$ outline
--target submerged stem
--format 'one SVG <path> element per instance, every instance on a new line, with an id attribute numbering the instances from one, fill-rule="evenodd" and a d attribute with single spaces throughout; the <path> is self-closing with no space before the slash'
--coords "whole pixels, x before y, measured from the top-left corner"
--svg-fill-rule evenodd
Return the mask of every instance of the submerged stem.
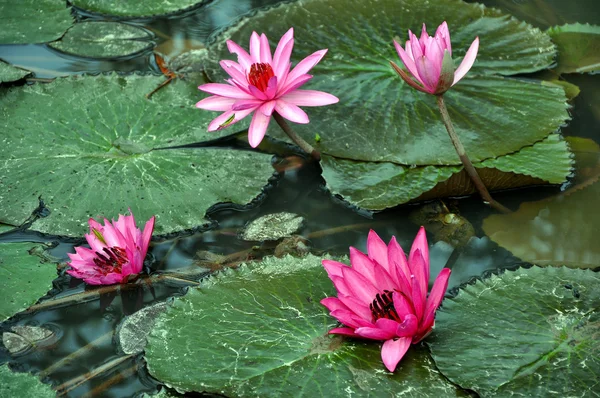
<path id="1" fill-rule="evenodd" d="M 320 153 L 316 150 L 308 143 L 303 139 L 295 133 L 283 117 L 276 112 L 273 112 L 273 116 L 275 120 L 286 134 L 290 137 L 291 140 L 295 143 L 304 151 L 312 156 L 316 160 L 320 160 Z"/>
<path id="2" fill-rule="evenodd" d="M 436 95 L 436 101 L 441 113 L 442 119 L 452 142 L 465 170 L 471 179 L 482 198 L 486 202 L 492 207 L 497 210 L 504 213 L 512 213 L 509 209 L 493 199 L 487 189 L 476 170 L 472 164 L 459 138 L 454 129 L 444 101 L 443 94 Z"/>

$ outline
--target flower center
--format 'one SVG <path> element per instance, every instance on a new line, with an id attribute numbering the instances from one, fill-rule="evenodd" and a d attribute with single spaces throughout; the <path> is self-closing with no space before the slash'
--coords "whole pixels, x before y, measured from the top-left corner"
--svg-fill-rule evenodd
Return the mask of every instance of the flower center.
<path id="1" fill-rule="evenodd" d="M 270 78 L 274 76 L 274 72 L 271 66 L 267 63 L 255 63 L 251 65 L 250 71 L 248 75 L 248 82 L 258 88 L 261 92 L 265 92 L 267 88 L 268 84 Z"/>
<path id="2" fill-rule="evenodd" d="M 395 309 L 393 301 L 393 291 L 386 290 L 381 294 L 378 293 L 373 301 L 369 306 L 372 314 L 372 322 L 374 323 L 377 319 L 384 318 L 394 320 L 398 322 L 402 322 L 401 321 Z"/>
<path id="3" fill-rule="evenodd" d="M 116 246 L 108 248 L 107 247 L 103 248 L 103 253 L 96 252 L 97 256 L 93 260 L 95 265 L 99 268 L 104 275 L 111 273 L 122 273 L 122 266 L 128 262 L 128 260 L 125 249 Z"/>

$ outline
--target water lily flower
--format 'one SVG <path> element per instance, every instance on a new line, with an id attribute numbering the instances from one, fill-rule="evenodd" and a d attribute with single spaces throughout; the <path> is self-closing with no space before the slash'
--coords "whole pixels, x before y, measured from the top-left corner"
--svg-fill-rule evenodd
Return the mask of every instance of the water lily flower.
<path id="1" fill-rule="evenodd" d="M 227 46 L 230 52 L 237 55 L 238 61 L 226 60 L 220 61 L 220 65 L 230 77 L 226 80 L 227 84 L 211 83 L 200 85 L 199 89 L 213 95 L 198 102 L 195 107 L 207 110 L 224 112 L 209 123 L 208 131 L 215 131 L 232 125 L 254 112 L 248 132 L 249 143 L 253 147 L 258 147 L 264 136 L 274 111 L 284 118 L 297 123 L 305 124 L 309 122 L 308 115 L 298 106 L 322 106 L 339 102 L 338 98 L 328 93 L 311 90 L 300 90 L 299 88 L 311 79 L 312 75 L 306 74 L 326 55 L 327 49 L 317 51 L 301 61 L 290 71 L 290 58 L 294 42 L 292 27 L 281 38 L 273 55 L 266 35 L 253 32 L 250 38 L 249 53 L 233 41 L 227 40 Z"/>
<path id="2" fill-rule="evenodd" d="M 409 30 L 409 39 L 405 44 L 405 50 L 394 39 L 394 44 L 398 55 L 409 72 L 414 78 L 414 80 L 402 69 L 391 61 L 391 65 L 404 81 L 412 87 L 423 92 L 437 95 L 445 92 L 452 86 L 462 79 L 471 68 L 477 55 L 479 44 L 478 36 L 473 41 L 459 67 L 455 70 L 452 58 L 452 52 L 449 29 L 445 20 L 437 29 L 434 37 L 428 35 L 425 24 L 423 26 L 420 38 L 418 38 Z"/>
<path id="3" fill-rule="evenodd" d="M 434 282 L 431 292 L 427 296 L 430 272 L 429 253 L 424 227 L 420 228 L 407 258 L 394 236 L 387 246 L 373 230 L 369 232 L 367 243 L 367 255 L 350 246 L 350 260 L 351 266 L 331 260 L 323 260 L 322 263 L 337 290 L 337 297 L 324 298 L 321 303 L 330 310 L 330 314 L 345 326 L 332 329 L 329 333 L 361 338 L 384 341 L 381 354 L 383 362 L 387 369 L 393 372 L 411 344 L 417 344 L 433 330 L 435 313 L 445 294 L 451 270 L 446 267 L 441 271 Z"/>
<path id="4" fill-rule="evenodd" d="M 130 210 L 131 216 L 119 215 L 117 222 L 104 219 L 104 226 L 90 217 L 89 221 L 90 233 L 85 235 L 90 248 L 79 246 L 75 248 L 76 254 L 69 253 L 70 260 L 69 264 L 71 268 L 66 272 L 76 278 L 82 279 L 87 283 L 93 285 L 104 285 L 127 282 L 130 275 L 136 275 L 141 272 L 153 230 L 155 221 L 154 215 L 145 225 L 143 233 L 138 229 L 133 215 Z"/>

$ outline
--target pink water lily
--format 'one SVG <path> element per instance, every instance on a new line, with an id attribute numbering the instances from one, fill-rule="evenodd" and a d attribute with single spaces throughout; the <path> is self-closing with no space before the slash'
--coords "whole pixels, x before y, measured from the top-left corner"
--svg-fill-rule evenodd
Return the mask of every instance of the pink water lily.
<path id="1" fill-rule="evenodd" d="M 328 333 L 384 341 L 381 354 L 384 365 L 389 371 L 393 372 L 411 344 L 416 344 L 426 337 L 432 330 L 436 311 L 444 297 L 451 271 L 446 267 L 439 273 L 428 296 L 429 271 L 429 252 L 424 228 L 422 226 L 414 241 L 407 260 L 404 252 L 393 236 L 387 246 L 373 230 L 369 232 L 367 243 L 367 255 L 350 246 L 350 266 L 331 260 L 323 260 L 322 263 L 337 290 L 337 297 L 324 298 L 321 303 L 330 310 L 330 314 L 346 326 L 332 329 Z"/>
<path id="2" fill-rule="evenodd" d="M 452 52 L 449 29 L 445 20 L 437 29 L 434 37 L 428 35 L 425 24 L 423 26 L 420 38 L 418 38 L 409 30 L 409 40 L 405 43 L 405 50 L 394 39 L 394 44 L 398 55 L 409 72 L 414 78 L 414 80 L 402 69 L 392 62 L 392 66 L 402 79 L 412 87 L 420 91 L 437 95 L 443 93 L 463 78 L 473 65 L 477 55 L 479 44 L 478 36 L 473 41 L 459 67 L 455 70 L 452 58 Z"/>
<path id="3" fill-rule="evenodd" d="M 250 53 L 231 40 L 226 41 L 229 51 L 237 55 L 238 61 L 226 60 L 220 61 L 220 65 L 230 77 L 225 81 L 229 84 L 211 83 L 200 85 L 199 89 L 213 95 L 198 102 L 195 107 L 207 110 L 224 112 L 209 123 L 208 131 L 215 131 L 232 125 L 254 112 L 248 132 L 249 143 L 253 147 L 258 146 L 264 137 L 273 112 L 276 112 L 284 118 L 297 123 L 305 124 L 309 122 L 308 115 L 298 106 L 322 106 L 339 102 L 338 98 L 328 93 L 311 90 L 300 90 L 299 88 L 311 79 L 312 75 L 306 74 L 326 55 L 327 49 L 320 50 L 302 60 L 290 71 L 291 64 L 290 57 L 294 43 L 293 27 L 281 38 L 273 56 L 266 35 L 253 32 L 250 39 Z"/>
<path id="4" fill-rule="evenodd" d="M 133 214 L 128 216 L 120 215 L 117 221 L 104 219 L 104 226 L 90 217 L 89 221 L 90 233 L 85 235 L 90 248 L 79 246 L 75 248 L 76 254 L 69 253 L 70 260 L 69 264 L 71 268 L 67 272 L 72 276 L 83 280 L 87 283 L 93 285 L 105 285 L 119 283 L 125 283 L 129 280 L 129 276 L 137 275 L 141 272 L 155 223 L 155 217 L 151 218 L 145 225 L 143 233 L 137 227 Z"/>

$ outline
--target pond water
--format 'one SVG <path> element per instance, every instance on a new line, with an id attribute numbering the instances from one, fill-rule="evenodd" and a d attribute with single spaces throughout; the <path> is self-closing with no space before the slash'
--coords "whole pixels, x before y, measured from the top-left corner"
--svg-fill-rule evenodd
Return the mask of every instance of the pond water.
<path id="1" fill-rule="evenodd" d="M 17 325 L 43 326 L 55 333 L 52 342 L 14 357 L 0 347 L 0 365 L 9 362 L 13 370 L 38 373 L 55 386 L 60 396 L 79 397 L 129 397 L 157 391 L 160 384 L 148 375 L 141 355 L 123 355 L 116 346 L 114 332 L 124 317 L 144 307 L 185 293 L 187 286 L 195 285 L 194 279 L 220 267 L 233 266 L 274 252 L 276 244 L 247 242 L 239 238 L 239 230 L 250 221 L 263 215 L 285 211 L 301 215 L 305 221 L 299 233 L 314 253 L 346 254 L 349 245 L 365 250 L 367 232 L 373 227 L 385 241 L 395 234 L 403 247 L 408 248 L 420 224 L 424 224 L 429 232 L 433 276 L 446 265 L 454 269 L 449 287 L 455 287 L 488 271 L 521 266 L 526 262 L 492 240 L 484 232 L 484 220 L 494 213 L 476 197 L 445 199 L 445 208 L 438 202 L 411 204 L 377 213 L 352 208 L 326 191 L 319 166 L 291 154 L 278 157 L 274 163 L 281 176 L 254 203 L 244 208 L 225 204 L 215 206 L 207 215 L 213 222 L 209 227 L 181 235 L 154 239 L 151 248 L 151 277 L 126 289 L 108 288 L 98 291 L 63 275 L 54 282 L 54 289 L 30 311 L 19 314 L 0 325 L 0 334 Z M 203 48 L 210 35 L 250 10 L 278 1 L 215 0 L 207 5 L 175 16 L 132 21 L 154 33 L 157 44 L 156 50 L 170 58 L 192 49 Z M 44 45 L 2 45 L 0 49 L 0 59 L 35 72 L 37 78 L 46 79 L 73 74 L 106 72 L 111 71 L 160 73 L 154 58 L 149 52 L 126 59 L 94 60 L 65 55 Z M 600 10 L 595 1 L 489 0 L 483 3 L 503 10 L 542 29 L 557 24 L 579 22 L 600 23 Z M 588 138 L 600 144 L 598 124 L 600 117 L 600 77 L 591 75 L 566 75 L 565 79 L 581 88 L 581 93 L 572 102 L 572 120 L 562 131 L 563 135 Z M 600 166 L 600 151 L 590 154 L 592 167 L 586 166 L 562 187 L 538 187 L 495 193 L 494 197 L 510 209 L 518 209 L 523 202 L 532 202 L 560 195 L 577 185 L 593 183 Z M 24 230 L 0 234 L 0 242 L 53 242 L 49 254 L 64 261 L 74 245 L 82 244 L 82 240 L 63 239 Z M 585 220 L 597 210 L 597 195 L 587 195 L 569 201 L 560 217 Z M 587 244 L 592 245 L 599 232 L 597 224 L 583 226 Z M 600 255 L 594 247 L 588 247 L 592 257 L 587 262 L 599 264 Z M 519 219 L 502 225 L 502 229 L 518 228 Z M 103 18 L 79 12 L 77 16 L 79 20 Z M 50 298 L 64 300 L 46 308 L 43 303 Z M 561 244 L 548 238 L 544 243 L 553 252 L 553 244 Z M 217 262 L 211 255 L 226 256 Z M 453 223 L 448 222 L 447 214 L 452 214 Z"/>

